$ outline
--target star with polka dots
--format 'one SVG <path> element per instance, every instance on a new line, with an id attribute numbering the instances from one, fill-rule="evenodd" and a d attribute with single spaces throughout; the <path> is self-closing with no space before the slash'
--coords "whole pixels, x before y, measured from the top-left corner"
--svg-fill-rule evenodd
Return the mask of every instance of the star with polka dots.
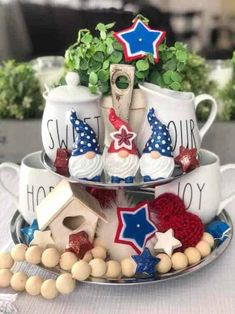
<path id="1" fill-rule="evenodd" d="M 125 244 L 131 246 L 135 250 L 138 255 L 143 251 L 145 246 L 149 239 L 153 237 L 156 231 L 156 227 L 152 220 L 151 220 L 149 208 L 147 202 L 132 208 L 120 208 L 122 207 L 117 208 L 117 212 L 118 224 L 117 230 L 114 242 L 119 243 Z"/>

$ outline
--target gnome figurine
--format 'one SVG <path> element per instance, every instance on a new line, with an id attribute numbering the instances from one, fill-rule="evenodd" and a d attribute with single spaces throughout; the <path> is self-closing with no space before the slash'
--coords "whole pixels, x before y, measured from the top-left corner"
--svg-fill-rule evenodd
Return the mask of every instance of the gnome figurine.
<path id="1" fill-rule="evenodd" d="M 169 134 L 168 128 L 156 118 L 155 113 L 153 108 L 151 108 L 148 113 L 147 117 L 152 131 L 152 133 L 144 148 L 143 153 L 140 159 L 140 171 L 143 178 L 145 182 L 156 180 L 162 178 L 167 178 L 171 176 L 173 172 L 175 164 L 174 163 L 174 159 L 172 153 L 172 147 L 171 138 Z"/>
<path id="2" fill-rule="evenodd" d="M 112 141 L 105 156 L 105 161 L 104 166 L 107 173 L 111 178 L 111 183 L 120 183 L 121 181 L 125 181 L 125 183 L 133 183 L 134 179 L 139 167 L 139 159 L 137 149 L 134 140 L 136 133 L 132 132 L 130 128 L 126 122 L 116 115 L 115 111 L 112 107 L 109 112 L 109 120 L 114 127 L 117 131 L 110 134 L 113 140 Z"/>
<path id="3" fill-rule="evenodd" d="M 69 169 L 70 175 L 76 178 L 87 180 L 90 180 L 95 182 L 99 182 L 101 178 L 101 174 L 103 169 L 102 158 L 99 147 L 95 132 L 93 130 L 87 123 L 77 118 L 76 112 L 72 110 L 70 120 L 77 134 L 69 162 Z"/>

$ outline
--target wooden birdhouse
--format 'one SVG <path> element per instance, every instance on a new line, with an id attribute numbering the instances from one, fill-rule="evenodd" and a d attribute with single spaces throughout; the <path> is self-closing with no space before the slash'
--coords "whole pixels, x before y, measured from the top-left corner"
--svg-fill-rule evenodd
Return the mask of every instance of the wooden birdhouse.
<path id="1" fill-rule="evenodd" d="M 49 227 L 57 247 L 62 250 L 65 249 L 69 239 L 69 235 L 81 231 L 85 231 L 88 235 L 90 241 L 93 241 L 94 236 L 98 220 L 99 219 L 106 221 L 105 216 L 100 206 L 99 202 L 84 189 L 77 184 L 71 183 L 63 179 L 55 188 L 37 207 L 36 211 L 39 228 L 40 230 L 44 230 Z"/>

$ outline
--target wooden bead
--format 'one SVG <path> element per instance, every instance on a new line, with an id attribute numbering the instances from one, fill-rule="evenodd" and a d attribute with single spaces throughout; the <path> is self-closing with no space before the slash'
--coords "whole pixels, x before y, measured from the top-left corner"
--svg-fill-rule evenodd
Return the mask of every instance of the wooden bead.
<path id="1" fill-rule="evenodd" d="M 5 288 L 10 286 L 10 282 L 13 274 L 9 269 L 1 269 L 0 272 L 0 286 L 1 288 Z"/>
<path id="2" fill-rule="evenodd" d="M 28 263 L 35 264 L 39 264 L 41 262 L 41 258 L 43 251 L 43 249 L 41 247 L 37 246 L 32 246 L 28 248 L 25 254 L 25 259 Z"/>
<path id="3" fill-rule="evenodd" d="M 43 281 L 41 277 L 35 275 L 29 278 L 28 279 L 25 286 L 25 289 L 27 293 L 33 296 L 39 295 L 41 292 L 41 287 L 43 283 Z"/>
<path id="4" fill-rule="evenodd" d="M 60 258 L 59 264 L 60 264 L 61 269 L 68 271 L 69 271 L 73 268 L 72 267 L 77 261 L 78 260 L 75 254 L 71 252 L 66 252 L 62 254 Z"/>
<path id="5" fill-rule="evenodd" d="M 49 279 L 44 281 L 41 287 L 41 295 L 46 299 L 53 299 L 58 296 L 58 291 L 56 287 L 56 281 L 52 279 Z"/>
<path id="6" fill-rule="evenodd" d="M 72 274 L 73 278 L 79 281 L 83 281 L 87 279 L 90 276 L 91 272 L 91 267 L 86 261 L 82 260 L 80 260 L 73 265 L 72 270 Z"/>
<path id="7" fill-rule="evenodd" d="M 27 245 L 20 243 L 16 245 L 12 248 L 11 252 L 11 256 L 14 260 L 16 262 L 20 262 L 25 260 L 25 254 L 28 247 L 27 246 Z"/>
<path id="8" fill-rule="evenodd" d="M 12 289 L 16 291 L 24 291 L 25 289 L 25 287 L 28 277 L 25 273 L 21 272 L 18 272 L 14 274 L 13 275 L 10 282 Z"/>
<path id="9" fill-rule="evenodd" d="M 180 270 L 186 268 L 188 265 L 188 261 L 187 257 L 184 253 L 178 252 L 177 252 L 173 254 L 171 258 L 172 262 L 172 268 L 175 270 Z"/>
<path id="10" fill-rule="evenodd" d="M 87 251 L 83 258 L 83 260 L 89 263 L 93 258 L 92 254 L 89 250 L 88 253 Z"/>
<path id="11" fill-rule="evenodd" d="M 60 260 L 60 255 L 57 249 L 53 248 L 47 248 L 43 253 L 41 259 L 42 262 L 45 267 L 52 268 L 58 265 Z"/>
<path id="12" fill-rule="evenodd" d="M 101 277 L 105 274 L 107 270 L 107 266 L 104 260 L 103 260 L 99 258 L 95 258 L 89 262 L 89 264 L 91 267 L 91 276 L 96 277 Z"/>
<path id="13" fill-rule="evenodd" d="M 62 294 L 68 294 L 72 293 L 75 288 L 76 284 L 75 280 L 73 279 L 71 274 L 67 273 L 65 273 L 61 275 L 56 279 L 56 287 L 58 291 Z"/>
<path id="14" fill-rule="evenodd" d="M 211 251 L 211 247 L 209 243 L 205 241 L 200 241 L 196 246 L 196 247 L 199 251 L 201 255 L 202 259 L 203 258 L 209 255 Z"/>
<path id="15" fill-rule="evenodd" d="M 105 248 L 105 244 L 101 238 L 97 237 L 97 239 L 96 237 L 93 243 L 94 247 L 99 246 L 100 247 L 101 246 Z"/>
<path id="16" fill-rule="evenodd" d="M 191 247 L 187 248 L 184 252 L 185 256 L 186 255 L 188 259 L 188 264 L 191 265 L 198 263 L 201 259 L 201 255 L 198 249 L 194 247 Z"/>
<path id="17" fill-rule="evenodd" d="M 159 257 L 160 261 L 156 266 L 156 270 L 158 273 L 162 273 L 162 274 L 166 273 L 170 271 L 172 266 L 171 258 L 166 254 L 162 253 L 158 254 L 157 257 L 158 259 Z"/>
<path id="18" fill-rule="evenodd" d="M 91 255 L 92 253 L 93 258 L 99 258 L 105 260 L 106 258 L 107 252 L 106 254 L 106 249 L 104 247 L 100 246 L 98 246 L 94 247 L 91 251 Z"/>
<path id="19" fill-rule="evenodd" d="M 121 264 L 119 262 L 112 260 L 111 260 L 106 263 L 107 267 L 107 270 L 105 276 L 108 278 L 119 278 L 121 274 Z"/>
<path id="20" fill-rule="evenodd" d="M 126 258 L 121 261 L 121 265 L 122 273 L 125 277 L 129 277 L 129 278 L 134 276 L 136 271 L 136 264 L 133 259 L 129 257 L 130 258 Z"/>
<path id="21" fill-rule="evenodd" d="M 13 266 L 14 262 L 13 258 L 12 258 L 10 253 L 8 252 L 0 252 L 0 269 L 9 269 Z"/>
<path id="22" fill-rule="evenodd" d="M 214 239 L 212 235 L 206 232 L 204 232 L 203 235 L 202 240 L 208 242 L 211 247 L 212 249 L 214 245 Z"/>

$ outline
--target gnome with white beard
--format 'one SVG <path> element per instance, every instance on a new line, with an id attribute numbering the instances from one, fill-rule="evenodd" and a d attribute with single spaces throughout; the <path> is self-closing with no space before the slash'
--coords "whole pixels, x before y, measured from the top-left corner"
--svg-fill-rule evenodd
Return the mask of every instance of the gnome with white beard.
<path id="1" fill-rule="evenodd" d="M 145 182 L 153 181 L 158 179 L 167 178 L 171 176 L 174 170 L 175 165 L 174 160 L 172 153 L 172 144 L 171 139 L 168 128 L 156 118 L 155 113 L 153 108 L 151 108 L 148 113 L 147 117 L 152 131 L 152 133 L 144 148 L 143 153 L 140 159 L 140 171 L 143 178 Z"/>
<path id="2" fill-rule="evenodd" d="M 116 115 L 115 111 L 112 107 L 109 112 L 109 120 L 117 131 L 110 134 L 113 139 L 104 158 L 104 166 L 105 170 L 110 177 L 112 183 L 120 183 L 122 180 L 126 183 L 133 183 L 136 174 L 139 168 L 139 159 L 137 149 L 134 140 L 136 136 L 136 133 L 132 132 L 127 122 L 123 121 L 121 118 Z"/>
<path id="3" fill-rule="evenodd" d="M 101 174 L 103 170 L 102 156 L 101 155 L 98 142 L 94 130 L 85 122 L 77 118 L 76 111 L 71 112 L 70 120 L 77 134 L 70 159 L 69 160 L 69 171 L 71 176 L 79 179 L 90 180 L 95 182 L 99 182 L 101 178 Z"/>

